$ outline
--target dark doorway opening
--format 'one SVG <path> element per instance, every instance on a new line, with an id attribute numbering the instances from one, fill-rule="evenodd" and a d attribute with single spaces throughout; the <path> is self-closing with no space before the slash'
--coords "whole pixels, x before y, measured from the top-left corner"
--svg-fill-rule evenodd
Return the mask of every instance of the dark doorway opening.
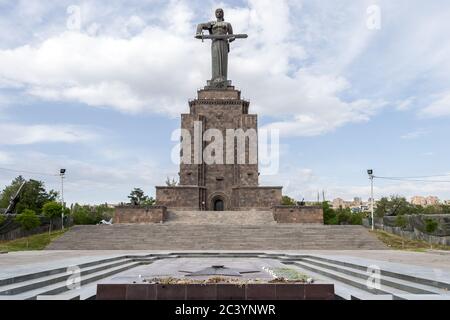
<path id="1" fill-rule="evenodd" d="M 224 203 L 222 199 L 218 199 L 214 200 L 214 211 L 224 211 Z"/>

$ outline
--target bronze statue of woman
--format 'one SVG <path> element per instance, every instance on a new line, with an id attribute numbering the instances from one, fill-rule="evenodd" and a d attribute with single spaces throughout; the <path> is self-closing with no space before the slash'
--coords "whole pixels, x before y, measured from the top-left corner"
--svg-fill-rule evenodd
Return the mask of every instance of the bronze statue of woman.
<path id="1" fill-rule="evenodd" d="M 233 30 L 231 24 L 224 21 L 224 10 L 220 8 L 215 11 L 216 21 L 198 24 L 196 35 L 196 38 L 202 39 L 206 38 L 212 40 L 211 52 L 212 56 L 212 74 L 211 85 L 219 85 L 219 86 L 227 81 L 228 57 L 229 49 L 230 51 L 229 43 L 236 39 L 233 35 Z M 202 31 L 204 30 L 208 30 L 211 36 L 203 36 Z"/>

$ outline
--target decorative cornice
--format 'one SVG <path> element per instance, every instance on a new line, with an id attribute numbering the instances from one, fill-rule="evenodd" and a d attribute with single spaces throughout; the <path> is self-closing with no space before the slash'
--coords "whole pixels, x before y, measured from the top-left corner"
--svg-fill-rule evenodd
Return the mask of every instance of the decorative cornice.
<path id="1" fill-rule="evenodd" d="M 280 186 L 235 186 L 231 188 L 234 189 L 281 189 L 284 187 Z"/>
<path id="2" fill-rule="evenodd" d="M 118 205 L 113 208 L 118 208 L 135 209 L 167 209 L 167 207 L 166 206 L 156 205 L 148 205 L 150 206 L 143 205 L 139 205 L 126 204 L 122 205 Z"/>
<path id="3" fill-rule="evenodd" d="M 175 186 L 157 186 L 154 188 L 159 189 L 206 189 L 206 187 L 205 186 L 191 185 L 179 185 Z"/>
<path id="4" fill-rule="evenodd" d="M 243 105 L 244 107 L 248 107 L 250 103 L 249 101 L 243 100 L 219 99 L 196 99 L 194 100 L 190 100 L 189 102 L 189 106 L 204 104 L 206 105 L 210 104 L 215 105 Z"/>
<path id="5" fill-rule="evenodd" d="M 306 206 L 290 205 L 274 205 L 273 208 L 277 208 L 282 209 L 282 208 L 289 209 L 322 209 L 322 206 Z"/>

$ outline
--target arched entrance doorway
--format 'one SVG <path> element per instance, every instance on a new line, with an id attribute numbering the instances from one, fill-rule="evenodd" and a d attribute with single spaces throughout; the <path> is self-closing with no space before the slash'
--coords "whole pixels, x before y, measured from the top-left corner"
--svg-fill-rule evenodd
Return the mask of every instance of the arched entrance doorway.
<path id="1" fill-rule="evenodd" d="M 208 210 L 215 211 L 227 211 L 230 205 L 227 199 L 227 195 L 221 192 L 216 192 L 208 197 L 208 207 L 207 205 Z"/>
<path id="2" fill-rule="evenodd" d="M 220 198 L 215 198 L 213 201 L 213 210 L 216 211 L 224 211 L 224 201 Z"/>

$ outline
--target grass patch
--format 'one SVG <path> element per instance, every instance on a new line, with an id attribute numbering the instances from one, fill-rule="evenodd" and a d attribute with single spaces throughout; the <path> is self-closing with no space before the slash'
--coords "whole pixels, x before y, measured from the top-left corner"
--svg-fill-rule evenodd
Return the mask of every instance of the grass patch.
<path id="1" fill-rule="evenodd" d="M 50 242 L 64 234 L 68 229 L 66 228 L 65 230 L 61 230 L 55 231 L 49 234 L 48 232 L 43 233 L 34 235 L 27 237 L 9 241 L 0 241 L 0 251 L 6 252 L 21 251 L 26 251 L 43 250 Z"/>
<path id="2" fill-rule="evenodd" d="M 450 250 L 450 246 L 440 245 L 434 244 L 430 245 L 428 242 L 417 240 L 411 240 L 403 238 L 397 235 L 392 234 L 381 230 L 377 230 L 373 231 L 369 231 L 374 233 L 382 242 L 392 249 L 400 250 L 417 251 L 422 252 L 430 249 L 445 250 Z"/>

